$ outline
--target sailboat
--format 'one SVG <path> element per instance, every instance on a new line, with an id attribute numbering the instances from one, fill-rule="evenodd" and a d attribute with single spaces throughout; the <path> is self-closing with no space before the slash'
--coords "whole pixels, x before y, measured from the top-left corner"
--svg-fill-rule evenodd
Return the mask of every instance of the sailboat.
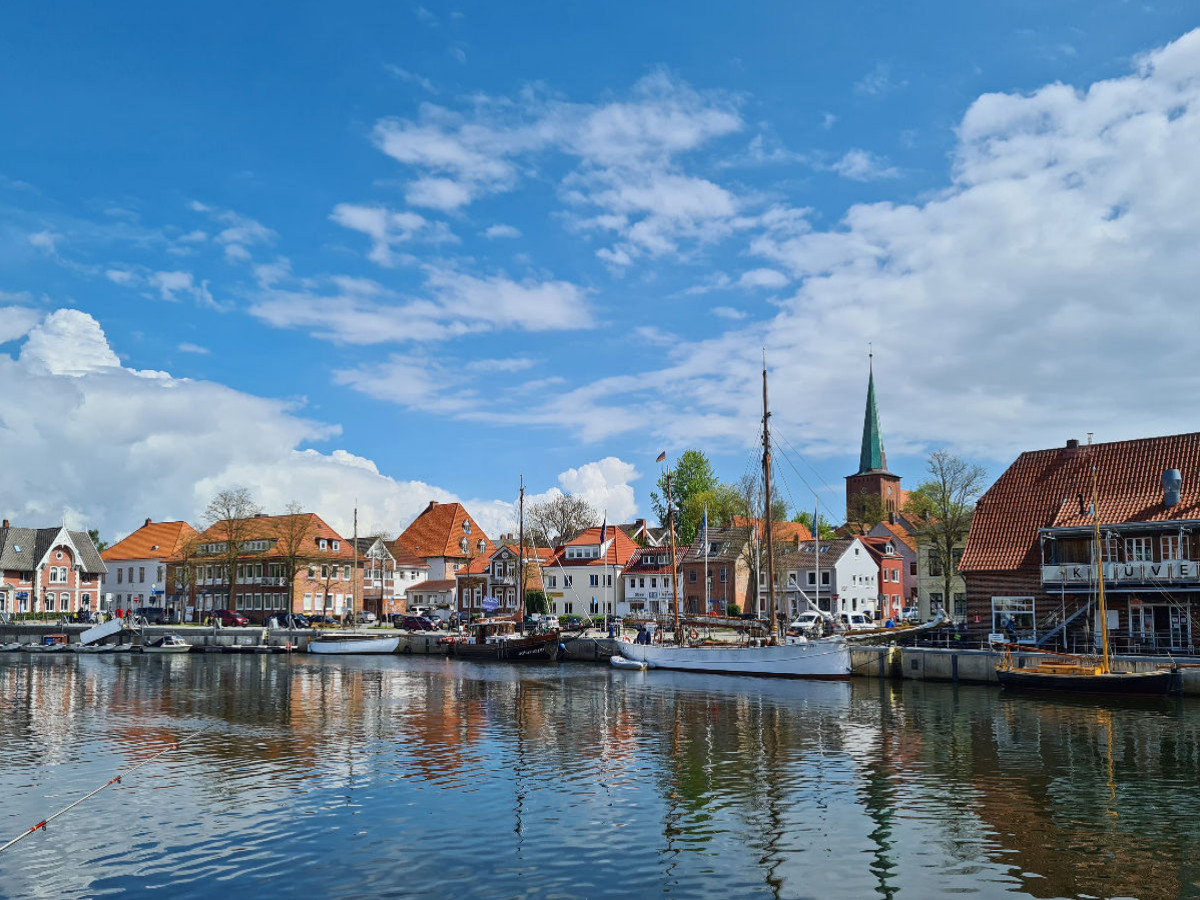
<path id="1" fill-rule="evenodd" d="M 781 643 L 777 636 L 778 630 L 772 529 L 770 525 L 771 493 L 771 462 L 767 373 L 764 361 L 763 376 L 763 475 L 767 514 L 765 518 L 768 593 L 770 610 L 770 637 L 767 641 L 739 644 L 723 644 L 706 643 L 700 647 L 683 643 L 679 617 L 678 579 L 672 577 L 676 643 L 620 644 L 620 653 L 623 658 L 655 668 L 721 674 L 795 678 L 844 679 L 850 676 L 850 655 L 847 641 L 840 635 L 814 639 L 791 639 Z M 670 473 L 668 469 L 667 480 L 668 531 L 671 536 L 671 571 L 676 571 L 673 512 L 673 504 L 670 494 Z"/>
<path id="2" fill-rule="evenodd" d="M 996 669 L 997 679 L 1004 689 L 1118 695 L 1165 695 L 1170 689 L 1175 674 L 1169 669 L 1143 671 L 1115 670 L 1112 665 L 1109 636 L 1097 494 L 1098 472 L 1093 460 L 1092 477 L 1093 554 L 1097 583 L 1097 603 L 1100 640 L 1100 656 L 1096 659 L 1062 653 L 1039 652 L 1052 656 L 1052 660 L 1021 668 L 1016 666 L 1009 647 Z"/>
<path id="3" fill-rule="evenodd" d="M 369 636 L 358 634 L 339 635 L 323 632 L 320 636 L 313 638 L 309 643 L 307 649 L 309 653 L 321 655 L 359 655 L 364 654 L 387 655 L 397 653 L 401 636 Z M 354 562 L 352 571 L 354 576 L 351 583 L 351 595 L 349 615 L 353 615 L 358 607 L 356 593 L 358 581 L 358 557 L 357 508 L 355 508 L 353 544 Z"/>
<path id="4" fill-rule="evenodd" d="M 525 554 L 523 521 L 524 489 L 522 478 L 520 489 L 518 542 L 517 605 L 517 620 L 495 617 L 482 619 L 468 626 L 470 633 L 466 638 L 449 643 L 449 655 L 469 659 L 520 661 L 543 661 L 558 659 L 560 640 L 557 630 L 546 633 L 528 635 L 518 632 L 518 623 L 524 622 L 525 580 Z"/>

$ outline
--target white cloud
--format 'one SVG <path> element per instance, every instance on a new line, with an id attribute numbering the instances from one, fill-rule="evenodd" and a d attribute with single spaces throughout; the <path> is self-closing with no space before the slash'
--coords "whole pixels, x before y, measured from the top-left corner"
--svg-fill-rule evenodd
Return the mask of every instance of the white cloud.
<path id="1" fill-rule="evenodd" d="M 831 170 L 848 179 L 859 181 L 869 181 L 896 177 L 899 173 L 896 168 L 888 165 L 886 159 L 881 158 L 865 150 L 856 148 L 850 150 L 837 161 L 830 166 Z"/>
<path id="2" fill-rule="evenodd" d="M 878 62 L 872 70 L 855 83 L 854 89 L 857 93 L 874 97 L 885 95 L 906 88 L 909 81 L 903 80 L 898 82 L 893 80 L 890 64 L 883 62 Z"/>
<path id="3" fill-rule="evenodd" d="M 193 343 L 187 342 L 183 342 L 178 345 L 178 349 L 183 352 L 201 355 L 206 355 L 210 353 L 209 349 Z"/>
<path id="4" fill-rule="evenodd" d="M 29 244 L 38 249 L 50 254 L 54 254 L 56 250 L 56 242 L 62 238 L 47 229 L 30 234 L 28 237 Z"/>
<path id="5" fill-rule="evenodd" d="M 396 246 L 410 243 L 419 236 L 433 242 L 454 242 L 458 239 L 452 235 L 443 223 L 433 223 L 417 213 L 406 211 L 396 212 L 381 206 L 366 206 L 344 203 L 336 205 L 330 217 L 333 221 L 342 226 L 368 235 L 373 242 L 368 258 L 380 265 L 387 267 L 396 264 L 396 259 L 392 249 Z"/>
<path id="6" fill-rule="evenodd" d="M 137 280 L 136 274 L 128 270 L 118 269 L 107 269 L 104 275 L 111 281 L 119 285 L 127 286 L 133 283 Z"/>
<path id="7" fill-rule="evenodd" d="M 203 509 L 217 490 L 244 484 L 269 512 L 281 512 L 292 499 L 315 511 L 346 535 L 351 530 L 354 496 L 359 498 L 361 528 L 399 531 L 431 500 L 459 500 L 451 491 L 421 482 L 398 480 L 380 472 L 373 461 L 337 448 L 327 452 L 299 446 L 337 438 L 339 428 L 302 417 L 290 403 L 250 395 L 216 383 L 176 378 L 168 374 L 139 372 L 122 367 L 97 321 L 86 313 L 62 308 L 32 328 L 17 358 L 0 352 L 0 422 L 0 458 L 5 459 L 6 477 L 0 481 L 0 505 L 15 524 L 46 527 L 66 517 L 71 527 L 97 527 L 110 542 L 134 530 L 148 514 L 159 520 L 182 518 L 199 525 Z M 512 508 L 507 501 L 469 501 L 485 510 Z"/>
<path id="8" fill-rule="evenodd" d="M 471 190 L 465 185 L 452 179 L 436 177 L 424 177 L 411 183 L 406 187 L 405 199 L 410 205 L 435 209 L 450 212 L 470 203 L 473 198 Z"/>
<path id="9" fill-rule="evenodd" d="M 513 280 L 502 274 L 482 277 L 428 265 L 424 270 L 424 290 L 420 297 L 402 296 L 369 279 L 332 278 L 327 285 L 334 289 L 316 293 L 309 284 L 296 291 L 277 286 L 264 289 L 250 308 L 251 314 L 278 327 L 312 328 L 315 337 L 353 344 L 440 340 L 456 336 L 514 328 L 532 332 L 585 329 L 595 325 L 586 290 L 566 281 Z"/>
<path id="10" fill-rule="evenodd" d="M 758 268 L 742 274 L 738 281 L 738 287 L 753 289 L 759 288 L 770 289 L 778 289 L 788 285 L 788 277 L 776 270 L 768 268 Z"/>
<path id="11" fill-rule="evenodd" d="M 559 475 L 558 480 L 564 492 L 581 497 L 602 515 L 606 513 L 610 524 L 629 521 L 638 513 L 632 483 L 641 477 L 635 466 L 616 457 L 612 456 L 574 468 L 570 468 Z"/>
<path id="12" fill-rule="evenodd" d="M 747 314 L 743 311 L 732 307 L 724 306 L 715 307 L 711 310 L 713 314 L 719 317 L 733 321 L 737 321 L 746 318 Z"/>
<path id="13" fill-rule="evenodd" d="M 25 336 L 41 318 L 42 314 L 35 310 L 22 306 L 2 306 L 0 310 L 0 345 Z M 9 295 L 0 292 L 0 300 L 8 299 Z"/>
<path id="14" fill-rule="evenodd" d="M 385 66 L 385 70 L 398 79 L 407 83 L 414 84 L 431 94 L 436 95 L 438 91 L 435 85 L 429 79 L 395 65 L 390 64 Z"/>
<path id="15" fill-rule="evenodd" d="M 147 283 L 158 290 L 163 300 L 178 301 L 181 294 L 190 296 L 203 306 L 215 307 L 216 305 L 209 290 L 207 280 L 197 284 L 192 273 L 183 271 L 158 271 L 150 274 L 147 278 Z"/>
<path id="16" fill-rule="evenodd" d="M 222 247 L 227 261 L 234 263 L 250 262 L 252 256 L 249 247 L 271 244 L 278 238 L 276 233 L 256 220 L 231 210 L 218 209 L 198 201 L 193 201 L 188 205 L 192 211 L 204 214 L 221 227 L 212 240 Z M 205 242 L 208 236 L 204 231 L 194 230 L 179 238 L 177 243 L 190 244 Z"/>
<path id="17" fill-rule="evenodd" d="M 506 224 L 495 224 L 488 227 L 483 233 L 486 238 L 491 239 L 504 239 L 511 238 L 513 239 L 522 237 L 522 232 L 514 226 Z"/>

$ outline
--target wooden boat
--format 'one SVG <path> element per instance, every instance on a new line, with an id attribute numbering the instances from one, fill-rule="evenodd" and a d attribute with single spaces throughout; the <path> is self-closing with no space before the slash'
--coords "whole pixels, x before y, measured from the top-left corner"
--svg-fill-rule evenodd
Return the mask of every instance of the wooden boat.
<path id="1" fill-rule="evenodd" d="M 168 654 L 179 653 L 186 653 L 191 651 L 191 645 L 175 634 L 167 634 L 155 641 L 142 647 L 143 652 Z"/>
<path id="2" fill-rule="evenodd" d="M 682 638 L 690 634 L 695 637 L 695 630 L 685 628 L 679 617 L 678 578 L 672 578 L 675 633 L 681 638 L 681 643 L 621 643 L 620 654 L 626 658 L 656 668 L 705 673 L 790 678 L 849 679 L 851 666 L 849 647 L 842 635 L 811 639 L 800 638 L 790 639 L 749 640 L 735 644 L 683 642 Z M 763 480 L 766 508 L 771 510 L 770 446 L 767 371 L 764 362 L 763 375 Z M 770 611 L 769 634 L 776 631 L 775 573 L 772 528 L 765 528 L 768 591 Z M 665 474 L 672 571 L 676 571 L 671 473 L 669 468 Z"/>
<path id="3" fill-rule="evenodd" d="M 1117 696 L 1140 695 L 1164 696 L 1172 687 L 1174 673 L 1169 669 L 1138 672 L 1131 670 L 1114 670 L 1111 659 L 1101 546 L 1101 536 L 1097 500 L 1097 469 L 1093 463 L 1092 482 L 1093 551 L 1097 578 L 1097 615 L 1101 644 L 1099 657 L 1094 661 L 1081 656 L 1043 651 L 1052 657 L 1051 661 L 1041 662 L 1029 667 L 1017 667 L 1012 656 L 1012 645 L 1007 645 L 1003 660 L 996 668 L 997 679 L 1004 689 Z"/>
<path id="4" fill-rule="evenodd" d="M 523 635 L 516 632 L 516 623 L 510 619 L 491 618 L 479 621 L 469 626 L 469 636 L 449 644 L 449 654 L 460 658 L 517 661 L 538 661 L 557 660 L 561 641 L 557 632 Z"/>
<path id="5" fill-rule="evenodd" d="M 374 637 L 358 635 L 334 635 L 324 634 L 310 641 L 307 648 L 309 653 L 328 655 L 387 654 L 395 654 L 399 646 L 400 636 L 384 637 Z"/>

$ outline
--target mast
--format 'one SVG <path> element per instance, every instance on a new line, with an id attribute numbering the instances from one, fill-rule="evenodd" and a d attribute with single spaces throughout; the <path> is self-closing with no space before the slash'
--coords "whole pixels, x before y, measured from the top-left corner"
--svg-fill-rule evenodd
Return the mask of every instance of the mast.
<path id="1" fill-rule="evenodd" d="M 356 592 L 359 574 L 358 569 L 358 563 L 357 504 L 354 508 L 353 540 L 352 542 L 353 548 L 353 561 L 351 591 L 351 616 L 353 616 L 357 608 L 357 603 Z M 382 597 L 382 579 L 381 581 L 381 599 Z"/>
<path id="2" fill-rule="evenodd" d="M 1092 508 L 1097 580 L 1097 598 L 1100 622 L 1101 642 L 1101 661 L 1098 668 L 1105 675 L 1111 672 L 1106 600 L 1103 570 L 1103 558 L 1097 494 L 1098 471 L 1095 459 L 1092 461 Z"/>
<path id="3" fill-rule="evenodd" d="M 767 375 L 764 350 L 763 381 L 763 471 L 765 504 L 764 517 L 766 536 L 768 579 L 768 594 L 770 609 L 770 633 L 775 636 L 777 628 L 775 585 L 775 568 L 773 548 L 773 533 L 771 492 L 769 418 Z"/>
<path id="4" fill-rule="evenodd" d="M 819 502 L 814 495 L 813 535 L 814 539 L 814 595 L 817 601 L 817 612 L 821 612 L 819 604 L 821 583 L 820 572 L 820 543 L 821 539 L 819 531 Z M 833 622 L 832 593 L 831 589 L 830 602 L 830 621 Z M 822 624 L 822 634 L 824 631 L 824 624 Z"/>
<path id="5" fill-rule="evenodd" d="M 519 539 L 517 588 L 518 592 L 517 605 L 517 619 L 521 632 L 524 633 L 524 593 L 525 576 L 524 561 L 524 540 L 523 517 L 524 489 L 522 474 L 520 478 L 519 511 L 519 528 L 518 539 Z"/>
<path id="6" fill-rule="evenodd" d="M 682 643 L 678 596 L 678 583 L 676 561 L 676 549 L 673 510 L 673 501 L 671 487 L 671 471 L 668 466 L 666 473 L 666 485 L 668 512 L 668 527 L 670 542 L 671 576 L 672 586 L 674 627 L 677 643 Z"/>

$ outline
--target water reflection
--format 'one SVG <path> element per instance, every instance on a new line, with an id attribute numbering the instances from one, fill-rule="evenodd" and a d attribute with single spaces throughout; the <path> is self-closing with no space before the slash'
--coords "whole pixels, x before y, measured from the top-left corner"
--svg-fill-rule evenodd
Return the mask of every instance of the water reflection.
<path id="1" fill-rule="evenodd" d="M 438 659 L 347 660 L 250 656 L 169 656 L 21 657 L 0 657 L 6 713 L 0 720 L 2 836 L 12 836 L 181 735 L 212 725 L 202 736 L 0 857 L 0 892 L 17 896 L 94 896 L 167 887 L 176 895 L 207 897 L 269 884 L 271 895 L 390 896 L 437 893 L 450 883 L 462 897 L 560 896 L 921 897 L 954 892 L 989 897 L 1129 896 L 1160 898 L 1197 895 L 1193 857 L 1200 819 L 1192 801 L 1200 776 L 1200 716 L 1194 704 L 1112 707 L 1003 696 L 991 690 L 905 683 L 782 683 L 659 672 L 613 672 L 581 666 L 514 669 Z"/>

